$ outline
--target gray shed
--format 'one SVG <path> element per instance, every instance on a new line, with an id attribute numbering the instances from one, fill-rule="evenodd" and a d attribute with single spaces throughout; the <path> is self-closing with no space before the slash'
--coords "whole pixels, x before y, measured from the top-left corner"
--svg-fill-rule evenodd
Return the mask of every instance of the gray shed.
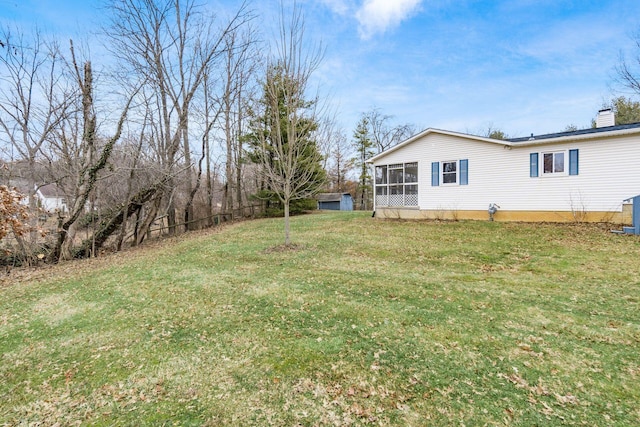
<path id="1" fill-rule="evenodd" d="M 318 209 L 323 210 L 332 210 L 353 211 L 353 201 L 350 193 L 322 193 L 317 196 L 318 205 Z"/>

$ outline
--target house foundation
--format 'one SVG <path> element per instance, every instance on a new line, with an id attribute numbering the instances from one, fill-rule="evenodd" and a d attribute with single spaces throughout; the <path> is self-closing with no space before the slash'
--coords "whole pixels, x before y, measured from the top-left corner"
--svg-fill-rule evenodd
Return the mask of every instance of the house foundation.
<path id="1" fill-rule="evenodd" d="M 532 211 L 498 210 L 493 216 L 494 221 L 511 222 L 559 222 L 609 223 L 627 225 L 632 224 L 632 205 L 624 203 L 622 211 L 590 211 L 586 212 L 556 211 Z M 404 208 L 396 208 L 378 207 L 375 212 L 375 218 L 390 219 L 433 220 L 489 220 L 489 213 L 485 210 L 449 210 L 443 209 L 427 210 Z"/>

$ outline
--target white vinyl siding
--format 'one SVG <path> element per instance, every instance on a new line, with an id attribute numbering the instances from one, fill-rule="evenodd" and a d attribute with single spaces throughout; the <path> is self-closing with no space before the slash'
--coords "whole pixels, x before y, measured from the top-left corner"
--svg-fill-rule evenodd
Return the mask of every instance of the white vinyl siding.
<path id="1" fill-rule="evenodd" d="M 640 194 L 640 135 L 603 138 L 542 144 L 527 144 L 508 146 L 460 136 L 432 132 L 376 160 L 375 165 L 413 162 L 418 161 L 418 205 L 420 209 L 435 210 L 486 210 L 490 203 L 499 204 L 502 210 L 525 211 L 570 211 L 574 210 L 605 211 L 620 211 L 624 199 Z M 440 179 L 442 174 L 442 162 L 447 159 L 468 159 L 470 177 L 467 185 L 432 185 L 432 165 L 438 162 Z M 563 175 L 570 175 L 559 179 L 542 179 L 543 153 L 564 153 Z M 531 178 L 531 153 L 538 153 L 539 179 Z M 576 161 L 574 174 L 569 169 L 569 160 L 573 151 L 577 159 L 579 150 L 579 174 Z M 611 165 L 624 173 L 611 174 Z"/>

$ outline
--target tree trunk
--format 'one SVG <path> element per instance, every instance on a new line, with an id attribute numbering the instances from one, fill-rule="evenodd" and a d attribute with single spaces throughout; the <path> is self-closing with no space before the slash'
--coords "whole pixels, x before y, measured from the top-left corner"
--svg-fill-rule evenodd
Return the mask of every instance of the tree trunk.
<path id="1" fill-rule="evenodd" d="M 58 235 L 58 239 L 51 256 L 53 260 L 68 259 L 70 254 L 70 248 L 73 243 L 74 231 L 69 231 L 84 209 L 88 197 L 95 184 L 98 172 L 105 166 L 116 139 L 112 138 L 106 145 L 98 162 L 94 165 L 95 147 L 96 117 L 93 111 L 93 81 L 91 63 L 86 61 L 84 68 L 85 73 L 81 74 L 73 57 L 73 62 L 76 70 L 76 77 L 82 93 L 83 127 L 82 143 L 84 150 L 83 167 L 76 185 L 76 197 L 69 213 L 69 218 L 63 223 Z M 124 119 L 122 115 L 120 126 Z M 71 48 L 73 56 L 73 44 Z"/>
<path id="2" fill-rule="evenodd" d="M 136 238 L 136 245 L 140 245 L 144 240 L 148 233 L 152 225 L 155 220 L 157 213 L 160 208 L 162 200 L 162 196 L 161 193 L 158 193 L 150 205 L 149 210 L 146 217 L 143 222 L 139 230 L 138 235 Z"/>
<path id="3" fill-rule="evenodd" d="M 233 159 L 232 151 L 233 137 L 233 133 L 231 127 L 231 106 L 227 95 L 225 98 L 225 125 L 226 147 L 225 177 L 225 192 L 224 196 L 225 200 L 226 210 L 234 210 L 232 185 L 233 179 L 232 159 Z"/>
<path id="4" fill-rule="evenodd" d="M 49 259 L 58 262 L 64 254 L 65 259 L 69 254 L 67 250 L 63 253 L 63 247 L 70 248 L 73 242 L 73 232 L 72 228 L 84 210 L 87 201 L 97 181 L 99 172 L 106 166 L 115 144 L 119 140 L 130 105 L 137 91 L 131 95 L 120 116 L 114 136 L 107 140 L 97 160 L 95 159 L 96 151 L 96 117 L 94 111 L 92 66 L 90 61 L 85 62 L 82 74 L 78 68 L 74 54 L 73 45 L 71 45 L 71 51 L 75 74 L 82 95 L 83 123 L 83 131 L 82 142 L 84 153 L 82 161 L 82 168 L 76 184 L 75 199 L 69 211 L 69 216 L 59 229 L 57 240 Z"/>
<path id="5" fill-rule="evenodd" d="M 189 194 L 186 210 L 191 212 L 191 218 L 193 218 L 193 211 L 192 204 L 196 194 L 200 187 L 203 169 L 203 162 L 205 159 L 206 154 L 205 152 L 206 140 L 206 136 L 210 129 L 207 129 L 205 135 L 203 135 L 202 144 L 202 154 L 199 160 L 198 165 L 198 172 L 197 172 L 195 184 Z M 195 229 L 195 224 L 191 224 L 191 228 L 187 223 L 187 230 Z"/>
<path id="6" fill-rule="evenodd" d="M 188 126 L 186 122 L 183 129 L 183 137 L 186 174 L 186 194 L 191 194 L 193 189 L 191 157 L 188 134 Z M 184 214 L 185 231 L 193 230 L 194 226 L 191 222 L 194 218 L 192 199 L 190 199 L 185 207 Z"/>
<path id="7" fill-rule="evenodd" d="M 289 246 L 290 244 L 290 225 L 289 204 L 291 203 L 287 199 L 284 203 L 284 226 L 285 242 L 285 246 Z"/>
<path id="8" fill-rule="evenodd" d="M 236 202 L 240 217 L 244 216 L 243 215 L 242 188 L 242 117 L 241 102 L 242 100 L 241 95 L 242 85 L 240 85 L 238 95 L 238 116 L 237 121 L 238 129 L 237 127 L 236 169 Z"/>
<path id="9" fill-rule="evenodd" d="M 122 206 L 116 213 L 100 222 L 99 228 L 94 234 L 92 239 L 85 240 L 80 247 L 75 253 L 75 257 L 85 257 L 90 253 L 92 249 L 97 251 L 101 248 L 107 240 L 118 228 L 124 222 L 139 209 L 145 203 L 151 199 L 159 190 L 159 185 L 157 184 L 139 192 L 132 198 L 130 202 Z"/>
<path id="10" fill-rule="evenodd" d="M 207 181 L 206 185 L 207 193 L 207 204 L 208 208 L 207 215 L 208 219 L 207 220 L 208 227 L 213 226 L 213 197 L 212 178 L 211 174 L 210 163 L 209 142 L 207 137 L 207 145 L 206 152 L 207 156 L 206 163 L 206 169 Z"/>

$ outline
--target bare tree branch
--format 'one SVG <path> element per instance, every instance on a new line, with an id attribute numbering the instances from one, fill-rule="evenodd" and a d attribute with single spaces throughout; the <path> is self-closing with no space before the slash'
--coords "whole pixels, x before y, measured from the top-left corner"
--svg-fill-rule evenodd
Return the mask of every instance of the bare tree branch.
<path id="1" fill-rule="evenodd" d="M 323 57 L 323 49 L 319 47 L 307 50 L 306 45 L 304 20 L 301 13 L 295 2 L 288 20 L 282 2 L 279 26 L 279 37 L 275 47 L 274 58 L 268 62 L 264 84 L 265 122 L 266 127 L 264 132 L 258 132 L 261 167 L 268 187 L 279 199 L 284 207 L 284 223 L 285 245 L 290 245 L 290 231 L 289 210 L 291 201 L 308 197 L 315 194 L 324 183 L 324 174 L 320 177 L 318 173 L 322 159 L 314 134 L 317 130 L 321 121 L 317 98 L 311 101 L 305 101 L 304 97 L 308 89 L 312 73 L 318 69 Z"/>

